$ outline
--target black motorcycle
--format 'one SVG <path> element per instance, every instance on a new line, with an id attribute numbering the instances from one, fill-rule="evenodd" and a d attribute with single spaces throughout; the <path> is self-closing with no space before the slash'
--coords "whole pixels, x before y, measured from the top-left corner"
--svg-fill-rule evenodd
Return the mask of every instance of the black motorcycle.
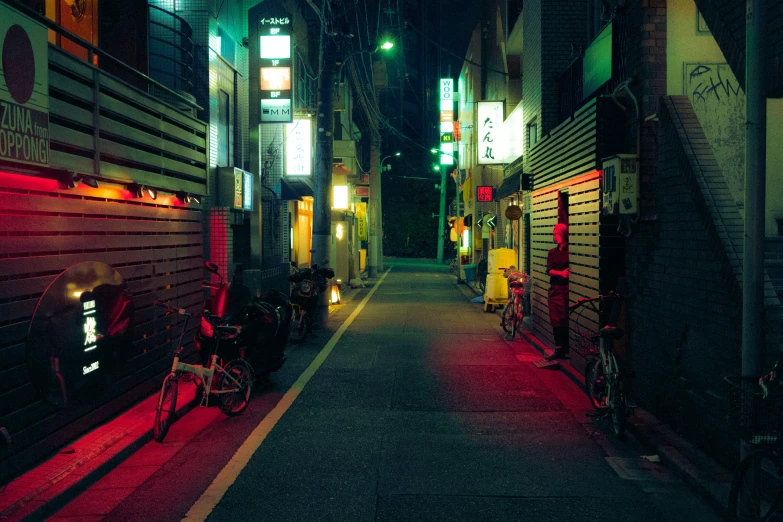
<path id="1" fill-rule="evenodd" d="M 195 339 L 201 358 L 202 365 L 208 363 L 208 359 L 214 348 L 212 330 L 216 326 L 231 326 L 237 329 L 235 334 L 222 337 L 220 349 L 222 356 L 226 359 L 243 358 L 251 364 L 257 379 L 263 382 L 268 380 L 269 374 L 279 369 L 285 362 L 285 349 L 289 336 L 289 330 L 292 313 L 291 303 L 285 294 L 276 290 L 267 290 L 253 295 L 248 287 L 238 282 L 225 283 L 219 273 L 218 266 L 207 261 L 204 268 L 219 277 L 220 283 L 204 281 L 205 285 L 214 290 L 203 308 L 212 315 L 219 317 L 218 321 L 207 321 L 202 318 L 199 332 Z"/>
<path id="2" fill-rule="evenodd" d="M 291 283 L 290 301 L 292 306 L 292 317 L 290 327 L 290 339 L 294 342 L 302 342 L 312 330 L 312 323 L 318 303 L 319 296 L 328 289 L 328 280 L 334 277 L 334 270 L 330 268 L 320 267 L 316 264 L 305 268 L 298 268 L 296 262 L 291 262 L 291 266 L 297 271 L 293 274 L 289 275 L 288 279 Z M 326 259 L 323 264 L 329 263 Z"/>

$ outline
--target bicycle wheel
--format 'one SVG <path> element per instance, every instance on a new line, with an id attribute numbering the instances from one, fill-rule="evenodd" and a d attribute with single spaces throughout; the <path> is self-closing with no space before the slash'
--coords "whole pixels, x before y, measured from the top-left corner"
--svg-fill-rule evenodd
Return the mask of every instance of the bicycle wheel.
<path id="1" fill-rule="evenodd" d="M 626 402 L 621 382 L 618 382 L 613 388 L 614 390 L 612 403 L 612 417 L 613 431 L 618 438 L 622 438 L 625 433 L 627 414 Z"/>
<path id="2" fill-rule="evenodd" d="M 734 476 L 731 487 L 729 500 L 728 513 L 729 520 L 738 522 L 755 521 L 780 522 L 783 518 L 783 486 L 781 482 L 783 463 L 778 455 L 770 448 L 754 451 L 741 462 Z"/>
<path id="3" fill-rule="evenodd" d="M 512 321 L 514 311 L 514 307 L 512 302 L 507 302 L 504 308 L 501 321 L 501 325 L 506 333 L 511 333 L 513 324 Z"/>
<path id="4" fill-rule="evenodd" d="M 587 365 L 585 372 L 585 389 L 589 399 L 596 410 L 603 411 L 606 409 L 606 390 L 603 367 L 599 359 L 593 358 Z"/>
<path id="5" fill-rule="evenodd" d="M 294 307 L 290 330 L 290 340 L 293 342 L 302 342 L 310 329 L 310 319 L 309 314 L 300 307 Z"/>
<path id="6" fill-rule="evenodd" d="M 512 323 L 511 328 L 511 339 L 513 339 L 521 325 L 522 324 L 521 303 L 519 298 L 515 298 L 514 303 L 512 309 L 511 319 Z"/>
<path id="7" fill-rule="evenodd" d="M 242 359 L 238 359 L 228 363 L 224 369 L 224 372 L 219 372 L 219 379 L 216 390 L 224 393 L 218 393 L 218 402 L 221 412 L 229 416 L 235 416 L 241 414 L 246 408 L 250 400 L 254 378 L 252 369 L 248 363 Z M 228 378 L 229 375 L 233 380 Z"/>
<path id="8" fill-rule="evenodd" d="M 153 436 L 155 441 L 162 442 L 175 418 L 177 397 L 178 393 L 178 381 L 177 376 L 173 374 L 169 374 L 164 381 L 160 394 L 155 416 L 153 430 Z"/>

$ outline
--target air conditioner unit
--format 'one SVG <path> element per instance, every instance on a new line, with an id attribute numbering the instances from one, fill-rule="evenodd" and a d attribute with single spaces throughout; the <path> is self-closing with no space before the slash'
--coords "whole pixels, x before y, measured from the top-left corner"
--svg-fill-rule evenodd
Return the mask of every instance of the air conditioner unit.
<path id="1" fill-rule="evenodd" d="M 602 214 L 607 215 L 621 215 L 634 214 L 638 213 L 639 185 L 639 164 L 637 156 L 629 154 L 620 154 L 603 159 L 602 206 Z"/>

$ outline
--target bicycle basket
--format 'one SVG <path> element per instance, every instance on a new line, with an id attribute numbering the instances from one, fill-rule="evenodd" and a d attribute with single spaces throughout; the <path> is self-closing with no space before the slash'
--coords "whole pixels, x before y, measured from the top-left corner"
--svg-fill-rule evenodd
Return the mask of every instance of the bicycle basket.
<path id="1" fill-rule="evenodd" d="M 758 378 L 752 377 L 726 377 L 725 379 L 729 385 L 728 402 L 729 418 L 738 431 L 741 438 L 752 444 L 761 445 L 775 444 L 780 438 L 783 431 L 783 388 L 779 386 L 771 387 L 767 398 L 763 398 L 763 392 L 758 383 Z"/>
<path id="2" fill-rule="evenodd" d="M 600 345 L 600 334 L 594 329 L 596 325 L 585 316 L 585 311 L 591 308 L 582 306 L 578 311 L 575 322 L 575 327 L 572 334 L 572 344 L 570 347 L 573 351 L 586 358 L 598 354 Z"/>

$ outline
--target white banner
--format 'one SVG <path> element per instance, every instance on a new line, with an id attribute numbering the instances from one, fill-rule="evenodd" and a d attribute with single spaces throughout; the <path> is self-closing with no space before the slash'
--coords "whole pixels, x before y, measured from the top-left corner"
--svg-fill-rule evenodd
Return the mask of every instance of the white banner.
<path id="1" fill-rule="evenodd" d="M 478 160 L 478 164 L 502 164 L 505 158 L 504 145 L 505 138 L 503 129 L 504 115 L 504 101 L 479 101 L 477 104 L 477 119 L 476 126 L 477 130 Z"/>
<path id="2" fill-rule="evenodd" d="M 311 119 L 297 119 L 291 124 L 286 124 L 286 174 L 289 176 L 308 176 L 312 174 L 311 131 Z"/>

